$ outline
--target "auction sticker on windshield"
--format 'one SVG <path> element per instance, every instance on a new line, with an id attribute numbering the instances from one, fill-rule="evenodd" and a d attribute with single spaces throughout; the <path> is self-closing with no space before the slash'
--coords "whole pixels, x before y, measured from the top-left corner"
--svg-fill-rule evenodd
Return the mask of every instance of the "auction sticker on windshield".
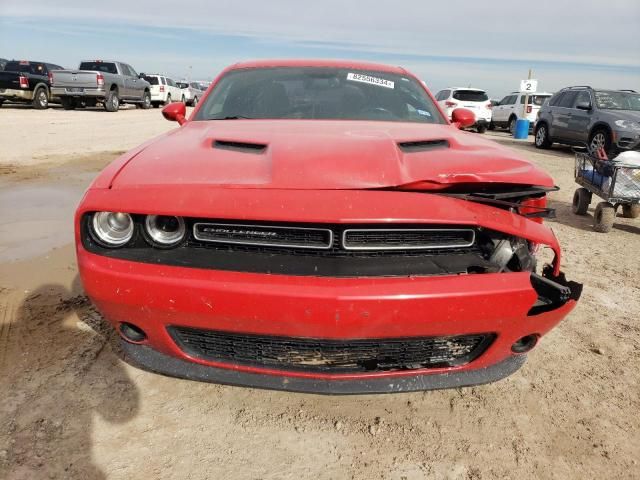
<path id="1" fill-rule="evenodd" d="M 387 88 L 394 89 L 394 82 L 384 79 L 366 75 L 355 73 L 347 73 L 347 80 L 370 84 L 380 86 Z"/>

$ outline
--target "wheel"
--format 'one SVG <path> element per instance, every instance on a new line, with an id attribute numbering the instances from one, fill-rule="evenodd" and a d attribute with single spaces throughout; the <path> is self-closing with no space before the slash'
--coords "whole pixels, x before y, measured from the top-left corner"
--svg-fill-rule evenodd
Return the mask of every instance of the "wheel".
<path id="1" fill-rule="evenodd" d="M 120 104 L 120 100 L 119 99 L 117 90 L 113 89 L 108 94 L 104 101 L 104 109 L 109 112 L 117 112 L 119 108 Z"/>
<path id="2" fill-rule="evenodd" d="M 75 99 L 68 97 L 62 97 L 61 100 L 62 106 L 64 110 L 72 110 L 76 108 L 76 103 Z"/>
<path id="3" fill-rule="evenodd" d="M 165 105 L 172 103 L 171 94 L 169 94 L 168 93 L 167 98 L 165 102 Z"/>
<path id="4" fill-rule="evenodd" d="M 149 109 L 151 106 L 151 99 L 150 92 L 146 91 L 143 95 L 142 103 L 138 105 L 141 107 L 139 108 L 145 109 Z"/>
<path id="5" fill-rule="evenodd" d="M 195 107 L 197 106 L 198 102 L 199 101 L 197 95 L 192 101 L 192 106 Z"/>
<path id="6" fill-rule="evenodd" d="M 38 109 L 46 109 L 48 106 L 48 95 L 47 91 L 45 87 L 38 87 L 34 93 L 32 103 L 33 108 Z"/>
<path id="7" fill-rule="evenodd" d="M 488 130 L 492 131 L 495 130 L 495 125 L 492 120 L 489 124 L 488 129 Z"/>
<path id="8" fill-rule="evenodd" d="M 182 103 L 186 103 L 186 100 L 184 95 L 182 95 L 181 100 Z"/>
<path id="9" fill-rule="evenodd" d="M 587 212 L 592 199 L 592 194 L 587 189 L 583 188 L 578 188 L 574 193 L 572 205 L 572 210 L 574 214 L 581 215 L 585 215 Z"/>
<path id="10" fill-rule="evenodd" d="M 625 204 L 621 207 L 623 207 L 623 217 L 628 218 L 632 218 L 634 219 L 640 216 L 640 204 Z"/>
<path id="11" fill-rule="evenodd" d="M 2 104 L 5 102 L 1 101 L 0 101 L 0 107 L 2 107 Z"/>
<path id="12" fill-rule="evenodd" d="M 615 217 L 615 207 L 608 202 L 600 202 L 596 207 L 594 215 L 594 225 L 593 227 L 596 232 L 604 233 L 608 233 L 612 229 Z"/>
<path id="13" fill-rule="evenodd" d="M 477 132 L 477 133 L 482 134 L 487 130 L 487 127 L 485 126 L 479 126 L 476 128 Z"/>
<path id="14" fill-rule="evenodd" d="M 541 149 L 547 149 L 551 147 L 552 143 L 549 137 L 547 125 L 543 123 L 543 124 L 536 125 L 535 132 L 535 147 Z"/>
<path id="15" fill-rule="evenodd" d="M 508 128 L 509 133 L 513 135 L 515 131 L 517 119 L 516 117 L 512 117 L 509 119 Z"/>
<path id="16" fill-rule="evenodd" d="M 160 102 L 152 102 L 152 106 L 155 108 L 159 108 L 160 106 Z"/>
<path id="17" fill-rule="evenodd" d="M 589 144 L 588 148 L 590 153 L 595 154 L 602 147 L 608 155 L 611 151 L 611 135 L 607 130 L 603 129 L 593 131 L 589 139 Z"/>

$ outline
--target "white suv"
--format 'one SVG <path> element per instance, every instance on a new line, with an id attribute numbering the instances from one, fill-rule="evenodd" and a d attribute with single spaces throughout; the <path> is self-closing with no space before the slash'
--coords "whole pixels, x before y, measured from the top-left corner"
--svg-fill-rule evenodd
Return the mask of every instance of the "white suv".
<path id="1" fill-rule="evenodd" d="M 490 124 L 492 117 L 491 102 L 488 97 L 485 90 L 473 88 L 447 88 L 437 93 L 435 98 L 441 108 L 451 120 L 451 112 L 457 108 L 465 108 L 471 110 L 475 114 L 476 122 L 474 125 L 478 133 L 484 133 Z"/>
<path id="2" fill-rule="evenodd" d="M 152 74 L 150 75 L 145 75 L 144 79 L 150 83 L 151 103 L 157 109 L 160 105 L 164 105 L 173 102 L 185 101 L 184 95 L 182 91 L 172 79 L 161 75 Z"/>
<path id="3" fill-rule="evenodd" d="M 530 94 L 524 117 L 523 114 L 525 95 L 524 93 L 513 92 L 494 104 L 491 128 L 497 127 L 508 128 L 510 133 L 514 133 L 516 121 L 520 118 L 525 118 L 530 121 L 530 130 L 534 128 L 537 114 L 541 106 L 553 95 L 550 93 L 540 93 Z"/>

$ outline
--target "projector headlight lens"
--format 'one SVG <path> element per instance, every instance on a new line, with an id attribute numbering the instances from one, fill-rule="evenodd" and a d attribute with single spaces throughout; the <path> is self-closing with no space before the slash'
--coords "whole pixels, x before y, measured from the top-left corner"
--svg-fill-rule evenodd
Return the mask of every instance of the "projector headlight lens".
<path id="1" fill-rule="evenodd" d="M 92 224 L 92 231 L 96 240 L 104 246 L 111 247 L 118 247 L 123 245 L 130 241 L 133 236 L 134 230 L 134 224 L 132 218 L 128 213 L 120 212 L 97 212 L 93 215 Z"/>
<path id="2" fill-rule="evenodd" d="M 177 245 L 185 238 L 186 230 L 184 221 L 182 217 L 158 215 L 148 215 L 145 220 L 145 230 L 152 242 L 158 246 L 163 247 L 171 247 Z"/>

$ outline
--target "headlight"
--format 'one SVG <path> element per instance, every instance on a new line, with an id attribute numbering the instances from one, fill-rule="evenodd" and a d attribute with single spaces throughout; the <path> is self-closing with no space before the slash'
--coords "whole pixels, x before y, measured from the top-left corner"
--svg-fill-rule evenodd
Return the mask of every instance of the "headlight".
<path id="1" fill-rule="evenodd" d="M 145 220 L 145 230 L 152 242 L 158 246 L 163 247 L 171 247 L 176 245 L 184 239 L 186 231 L 184 220 L 180 217 L 156 215 L 148 215 Z"/>
<path id="2" fill-rule="evenodd" d="M 131 240 L 134 232 L 134 224 L 131 217 L 128 213 L 118 212 L 98 212 L 93 215 L 92 224 L 92 231 L 96 241 L 104 246 L 111 247 L 117 247 L 125 244 Z"/>
<path id="3" fill-rule="evenodd" d="M 635 130 L 640 130 L 640 123 L 638 122 L 626 120 L 618 120 L 614 122 L 616 126 L 626 129 Z"/>

